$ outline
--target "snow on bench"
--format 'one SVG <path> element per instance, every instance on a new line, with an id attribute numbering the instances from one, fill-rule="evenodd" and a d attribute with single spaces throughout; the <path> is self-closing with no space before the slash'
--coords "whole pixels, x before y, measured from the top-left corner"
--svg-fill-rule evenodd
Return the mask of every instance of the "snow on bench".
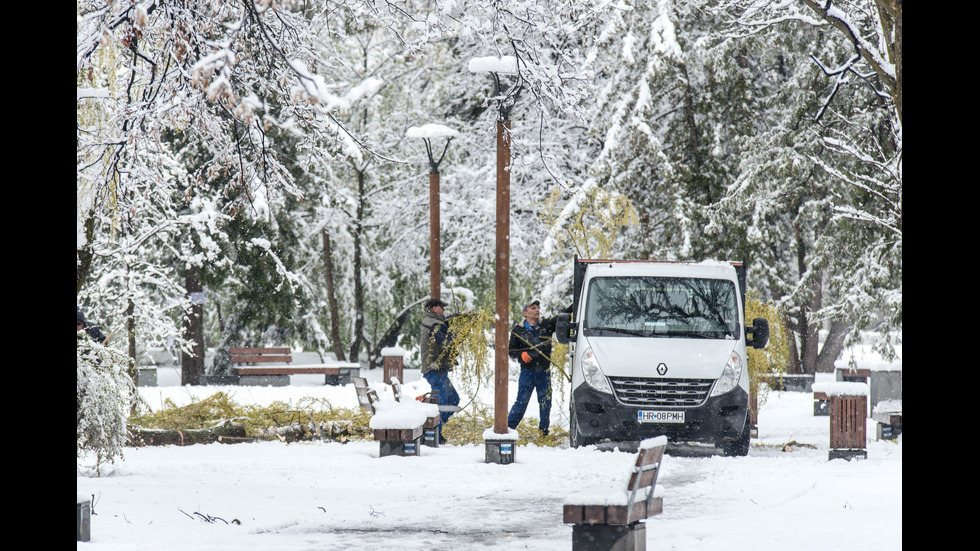
<path id="1" fill-rule="evenodd" d="M 232 368 L 232 372 L 240 378 L 240 383 L 249 384 L 249 383 L 268 384 L 283 386 L 289 383 L 288 375 L 323 374 L 325 378 L 325 384 L 336 385 L 344 385 L 351 382 L 351 378 L 359 376 L 360 368 L 358 363 L 334 361 L 329 363 L 307 364 L 292 364 L 291 348 L 285 347 L 248 347 L 236 348 L 229 348 L 231 362 L 237 364 L 267 364 L 265 365 L 238 365 Z"/>
<path id="2" fill-rule="evenodd" d="M 877 439 L 895 439 L 902 431 L 902 400 L 888 400 L 882 401 L 875 405 L 872 415 L 873 420 L 877 423 Z"/>
<path id="3" fill-rule="evenodd" d="M 395 377 L 393 381 L 393 390 L 397 399 L 394 401 L 380 400 L 373 402 L 374 413 L 368 425 L 373 431 L 374 437 L 380 444 L 380 456 L 395 455 L 419 455 L 419 446 L 425 429 L 437 426 L 440 420 L 438 405 L 412 400 L 400 401 L 400 384 Z"/>
<path id="4" fill-rule="evenodd" d="M 563 515 L 565 524 L 584 525 L 628 525 L 658 514 L 662 513 L 662 491 L 655 486 L 667 441 L 665 435 L 641 441 L 636 461 L 625 488 L 589 488 L 574 492 L 565 498 Z"/>

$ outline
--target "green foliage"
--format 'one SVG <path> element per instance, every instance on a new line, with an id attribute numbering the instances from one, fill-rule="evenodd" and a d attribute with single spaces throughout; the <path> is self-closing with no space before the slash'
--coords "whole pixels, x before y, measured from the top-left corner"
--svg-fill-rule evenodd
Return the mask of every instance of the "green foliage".
<path id="1" fill-rule="evenodd" d="M 494 425 L 494 410 L 490 407 L 473 405 L 462 410 L 453 415 L 443 428 L 443 434 L 447 441 L 454 445 L 484 445 L 483 433 Z M 559 447 L 568 443 L 568 432 L 558 427 L 551 428 L 548 436 L 543 436 L 538 429 L 538 418 L 526 417 L 517 427 L 519 444 L 532 444 L 540 446 Z"/>
<path id="2" fill-rule="evenodd" d="M 597 186 L 584 188 L 577 193 L 581 195 L 572 198 L 563 207 L 561 189 L 556 187 L 549 196 L 543 208 L 542 219 L 551 230 L 554 243 L 552 254 L 562 258 L 568 258 L 570 251 L 582 258 L 610 258 L 614 254 L 614 240 L 623 228 L 634 226 L 638 223 L 636 212 L 630 199 L 620 194 L 607 191 Z"/>
<path id="3" fill-rule="evenodd" d="M 308 397 L 301 398 L 295 404 L 278 401 L 263 407 L 252 405 L 239 405 L 227 394 L 219 392 L 207 398 L 181 407 L 176 406 L 170 399 L 166 400 L 163 409 L 156 412 L 140 411 L 130 416 L 129 423 L 146 428 L 163 429 L 198 429 L 210 427 L 222 420 L 234 420 L 244 424 L 247 437 L 271 439 L 265 430 L 269 427 L 280 427 L 298 423 L 303 424 L 312 423 L 317 424 L 341 421 L 351 421 L 351 438 L 357 440 L 367 440 L 372 438 L 372 432 L 369 427 L 370 415 L 359 408 L 354 409 L 334 407 L 325 399 Z"/>
<path id="4" fill-rule="evenodd" d="M 247 437 L 272 440 L 267 428 L 309 423 L 326 424 L 341 421 L 350 422 L 350 440 L 373 440 L 373 433 L 369 426 L 371 415 L 361 409 L 337 408 L 322 398 L 303 397 L 295 403 L 275 402 L 267 406 L 239 405 L 227 394 L 219 392 L 204 399 L 178 408 L 169 398 L 162 409 L 156 412 L 138 411 L 128 419 L 131 425 L 147 428 L 172 430 L 179 429 L 200 429 L 210 427 L 223 420 L 233 420 L 244 424 Z M 491 408 L 471 404 L 455 414 L 444 426 L 443 435 L 454 445 L 483 445 L 483 431 L 493 426 L 494 416 Z M 518 426 L 519 437 L 518 442 L 543 446 L 557 447 L 567 441 L 567 432 L 559 428 L 553 428 L 548 436 L 541 435 L 537 428 L 538 420 L 534 418 L 527 418 Z"/>
<path id="5" fill-rule="evenodd" d="M 490 350 L 488 346 L 493 340 L 492 335 L 495 315 L 493 305 L 489 302 L 494 299 L 490 297 L 475 310 L 450 318 L 448 322 L 453 338 L 446 352 L 455 358 L 454 379 L 459 382 L 461 388 L 473 396 L 483 384 L 492 384 L 494 368 L 490 363 Z"/>
<path id="6" fill-rule="evenodd" d="M 760 393 L 760 383 L 767 378 L 774 377 L 785 373 L 789 363 L 789 336 L 784 328 L 780 313 L 772 301 L 762 302 L 754 291 L 749 291 L 746 300 L 746 322 L 750 323 L 753 319 L 759 317 L 767 319 L 769 323 L 770 333 L 768 344 L 762 349 L 749 348 L 747 352 L 747 359 L 750 389 L 757 397 L 760 405 L 765 402 L 765 395 Z"/>

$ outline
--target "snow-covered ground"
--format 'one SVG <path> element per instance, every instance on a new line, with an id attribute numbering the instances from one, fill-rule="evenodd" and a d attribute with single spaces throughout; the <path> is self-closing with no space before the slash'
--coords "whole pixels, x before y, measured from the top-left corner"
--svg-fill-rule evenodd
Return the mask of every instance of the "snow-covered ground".
<path id="1" fill-rule="evenodd" d="M 100 477 L 78 475 L 77 495 L 94 498 L 90 543 L 78 542 L 78 549 L 211 551 L 216 550 L 461 550 L 570 550 L 572 528 L 561 521 L 564 496 L 582 487 L 623 486 L 636 454 L 591 448 L 563 449 L 518 445 L 513 465 L 486 464 L 484 445 L 423 447 L 420 457 L 379 457 L 378 442 L 298 443 L 263 442 L 251 444 L 132 448 Z M 648 549 L 765 551 L 845 549 L 894 551 L 902 548 L 902 441 L 874 441 L 875 423 L 868 419 L 868 459 L 828 461 L 829 417 L 813 417 L 811 393 L 771 391 L 759 414 L 759 433 L 747 457 L 731 458 L 684 449 L 668 450 L 658 483 L 665 490 L 663 514 L 647 520 Z M 180 387 L 178 370 L 163 369 L 157 387 L 140 387 L 141 395 L 156 409 L 168 398 L 180 406 L 225 390 L 239 403 L 263 404 L 309 396 L 324 397 L 336 406 L 357 407 L 354 388 L 304 384 L 296 379 L 291 387 Z M 417 371 L 407 370 L 405 394 L 413 397 L 429 390 Z M 390 399 L 379 369 L 365 373 L 384 399 Z M 554 423 L 563 423 L 565 404 L 555 403 Z M 833 375 L 818 375 L 818 381 L 832 381 Z M 516 396 L 516 382 L 511 383 L 509 398 Z M 528 416 L 538 413 L 532 403 Z"/>

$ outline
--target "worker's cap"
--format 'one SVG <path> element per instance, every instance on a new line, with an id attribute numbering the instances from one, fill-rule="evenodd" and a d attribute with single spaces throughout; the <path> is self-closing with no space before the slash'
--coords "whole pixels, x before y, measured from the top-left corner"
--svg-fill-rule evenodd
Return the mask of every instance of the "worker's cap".
<path id="1" fill-rule="evenodd" d="M 522 312 L 527 310 L 531 305 L 538 305 L 540 308 L 540 301 L 537 299 L 533 299 L 524 305 Z"/>
<path id="2" fill-rule="evenodd" d="M 445 308 L 448 304 L 437 298 L 432 298 L 425 302 L 424 307 L 427 311 L 437 306 Z"/>

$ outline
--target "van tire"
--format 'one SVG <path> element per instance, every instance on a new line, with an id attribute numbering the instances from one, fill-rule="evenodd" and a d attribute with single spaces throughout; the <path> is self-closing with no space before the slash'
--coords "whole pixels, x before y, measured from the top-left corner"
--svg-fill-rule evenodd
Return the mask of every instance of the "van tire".
<path id="1" fill-rule="evenodd" d="M 736 457 L 747 456 L 750 446 L 750 438 L 751 430 L 749 416 L 747 413 L 745 423 L 740 435 L 736 440 L 725 440 L 721 442 L 722 451 L 724 456 L 729 457 Z"/>
<path id="2" fill-rule="evenodd" d="M 583 438 L 579 433 L 577 416 L 573 410 L 570 414 L 570 423 L 569 430 L 570 446 L 574 448 L 594 444 L 590 439 Z"/>

